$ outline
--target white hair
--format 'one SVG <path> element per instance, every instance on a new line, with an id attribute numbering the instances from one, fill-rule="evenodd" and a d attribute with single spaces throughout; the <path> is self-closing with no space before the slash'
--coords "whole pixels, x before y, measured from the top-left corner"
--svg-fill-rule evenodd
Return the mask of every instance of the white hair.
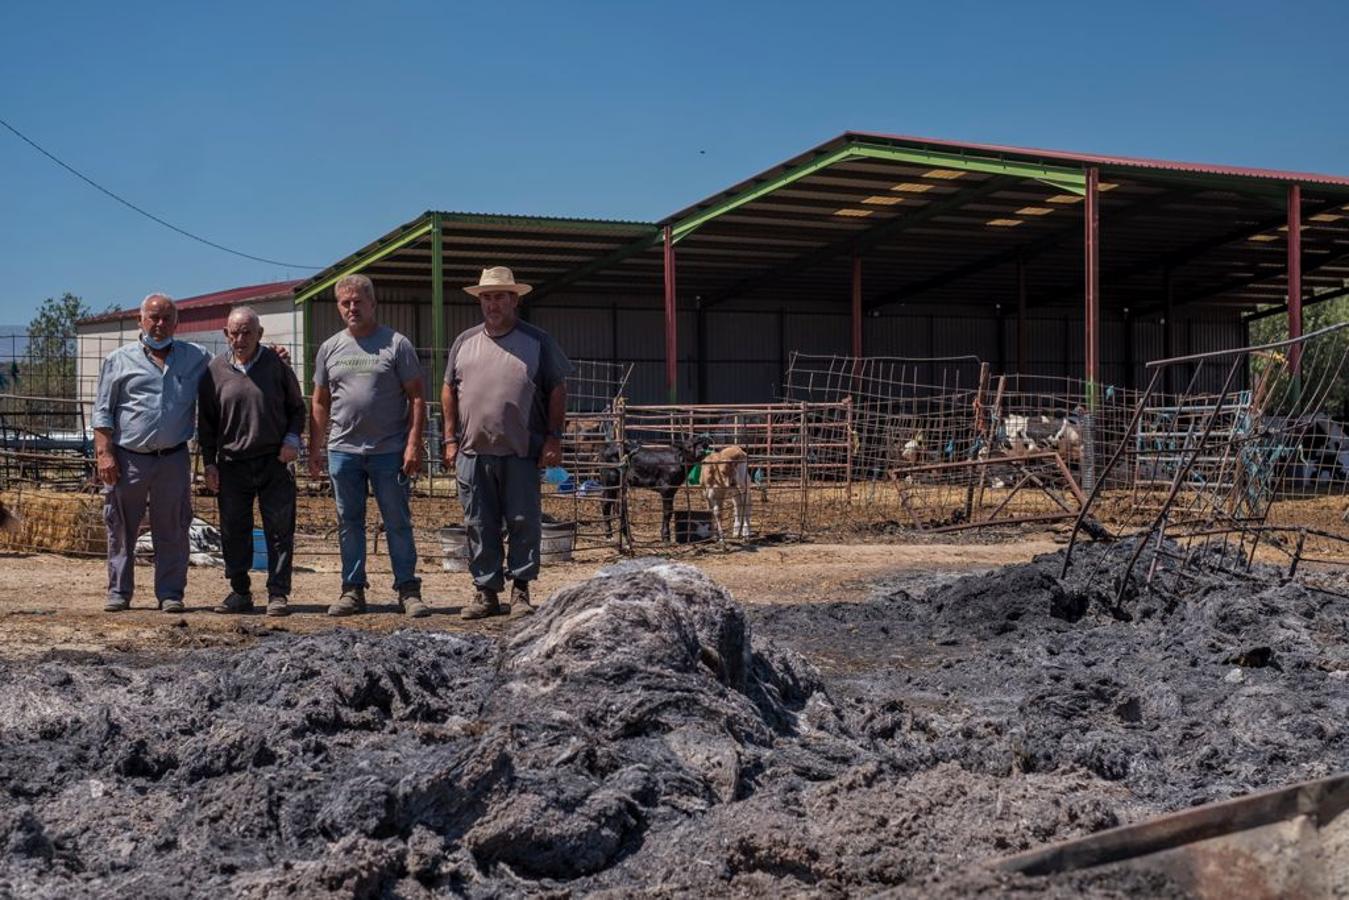
<path id="1" fill-rule="evenodd" d="M 338 296 L 345 291 L 352 291 L 363 293 L 368 300 L 375 301 L 375 292 L 373 283 L 370 278 L 362 274 L 349 274 L 338 280 L 334 287 L 334 297 Z"/>
<path id="2" fill-rule="evenodd" d="M 249 306 L 237 306 L 231 309 L 227 321 L 239 318 L 244 318 L 251 324 L 255 326 L 260 330 L 261 326 L 260 318 L 256 310 Z"/>

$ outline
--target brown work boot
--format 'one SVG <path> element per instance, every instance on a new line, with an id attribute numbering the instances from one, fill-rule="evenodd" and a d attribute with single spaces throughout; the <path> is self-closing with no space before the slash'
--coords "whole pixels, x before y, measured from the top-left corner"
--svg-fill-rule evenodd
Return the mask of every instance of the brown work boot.
<path id="1" fill-rule="evenodd" d="M 327 614 L 333 617 L 343 617 L 366 612 L 366 602 L 364 588 L 357 586 L 350 586 L 344 589 L 338 600 L 329 606 Z"/>
<path id="2" fill-rule="evenodd" d="M 479 589 L 473 601 L 461 610 L 461 618 L 465 620 L 475 620 L 503 614 L 496 590 Z"/>
<path id="3" fill-rule="evenodd" d="M 421 618 L 431 615 L 431 608 L 425 604 L 421 596 L 420 584 L 415 581 L 399 587 L 398 592 L 398 603 L 400 610 L 409 618 Z"/>
<path id="4" fill-rule="evenodd" d="M 535 612 L 535 608 L 531 603 L 529 582 L 522 580 L 514 580 L 510 600 L 510 615 L 515 618 L 531 615 Z"/>
<path id="5" fill-rule="evenodd" d="M 286 595 L 280 594 L 274 594 L 269 597 L 266 609 L 266 615 L 270 617 L 284 617 L 289 614 L 288 599 Z"/>

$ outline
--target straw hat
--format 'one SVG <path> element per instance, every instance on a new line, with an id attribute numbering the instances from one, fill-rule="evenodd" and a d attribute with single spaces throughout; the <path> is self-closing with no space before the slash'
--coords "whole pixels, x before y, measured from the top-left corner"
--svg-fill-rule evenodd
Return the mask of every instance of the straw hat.
<path id="1" fill-rule="evenodd" d="M 474 286 L 466 286 L 464 290 L 475 297 L 485 292 L 508 291 L 522 296 L 533 290 L 530 284 L 516 283 L 513 273 L 508 267 L 498 266 L 483 269 L 479 283 Z"/>

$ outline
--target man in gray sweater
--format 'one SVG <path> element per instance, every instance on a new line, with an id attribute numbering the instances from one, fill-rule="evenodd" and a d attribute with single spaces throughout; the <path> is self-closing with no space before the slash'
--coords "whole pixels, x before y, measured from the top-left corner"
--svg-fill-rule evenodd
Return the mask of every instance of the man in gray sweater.
<path id="1" fill-rule="evenodd" d="M 253 610 L 249 570 L 252 562 L 253 509 L 255 498 L 260 508 L 268 558 L 268 616 L 285 616 L 291 586 L 296 510 L 296 485 L 289 464 L 297 459 L 307 410 L 294 371 L 271 350 L 260 345 L 263 329 L 255 311 L 245 306 L 233 309 L 223 330 L 231 348 L 212 359 L 198 386 L 198 432 L 208 488 L 217 493 L 225 569 L 232 590 L 215 611 L 222 613 L 244 613 Z"/>

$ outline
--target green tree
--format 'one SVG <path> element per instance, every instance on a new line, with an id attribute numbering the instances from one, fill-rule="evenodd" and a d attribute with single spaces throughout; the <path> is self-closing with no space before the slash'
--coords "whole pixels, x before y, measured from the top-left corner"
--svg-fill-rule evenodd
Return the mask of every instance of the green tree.
<path id="1" fill-rule="evenodd" d="M 1317 390 L 1321 410 L 1342 421 L 1349 420 L 1349 327 L 1311 340 L 1304 349 L 1302 374 L 1306 388 Z M 1310 333 L 1329 326 L 1349 321 L 1349 296 L 1305 304 L 1303 312 L 1303 333 Z M 1275 314 L 1251 323 L 1250 339 L 1253 346 L 1288 339 L 1288 323 L 1286 314 Z"/>
<path id="2" fill-rule="evenodd" d="M 45 396 L 74 398 L 76 394 L 77 356 L 76 321 L 89 315 L 90 311 L 80 297 L 67 292 L 59 298 L 50 297 L 44 300 L 36 316 L 30 321 L 27 331 L 28 340 L 27 361 L 18 374 L 21 383 L 11 386 L 12 390 Z"/>

